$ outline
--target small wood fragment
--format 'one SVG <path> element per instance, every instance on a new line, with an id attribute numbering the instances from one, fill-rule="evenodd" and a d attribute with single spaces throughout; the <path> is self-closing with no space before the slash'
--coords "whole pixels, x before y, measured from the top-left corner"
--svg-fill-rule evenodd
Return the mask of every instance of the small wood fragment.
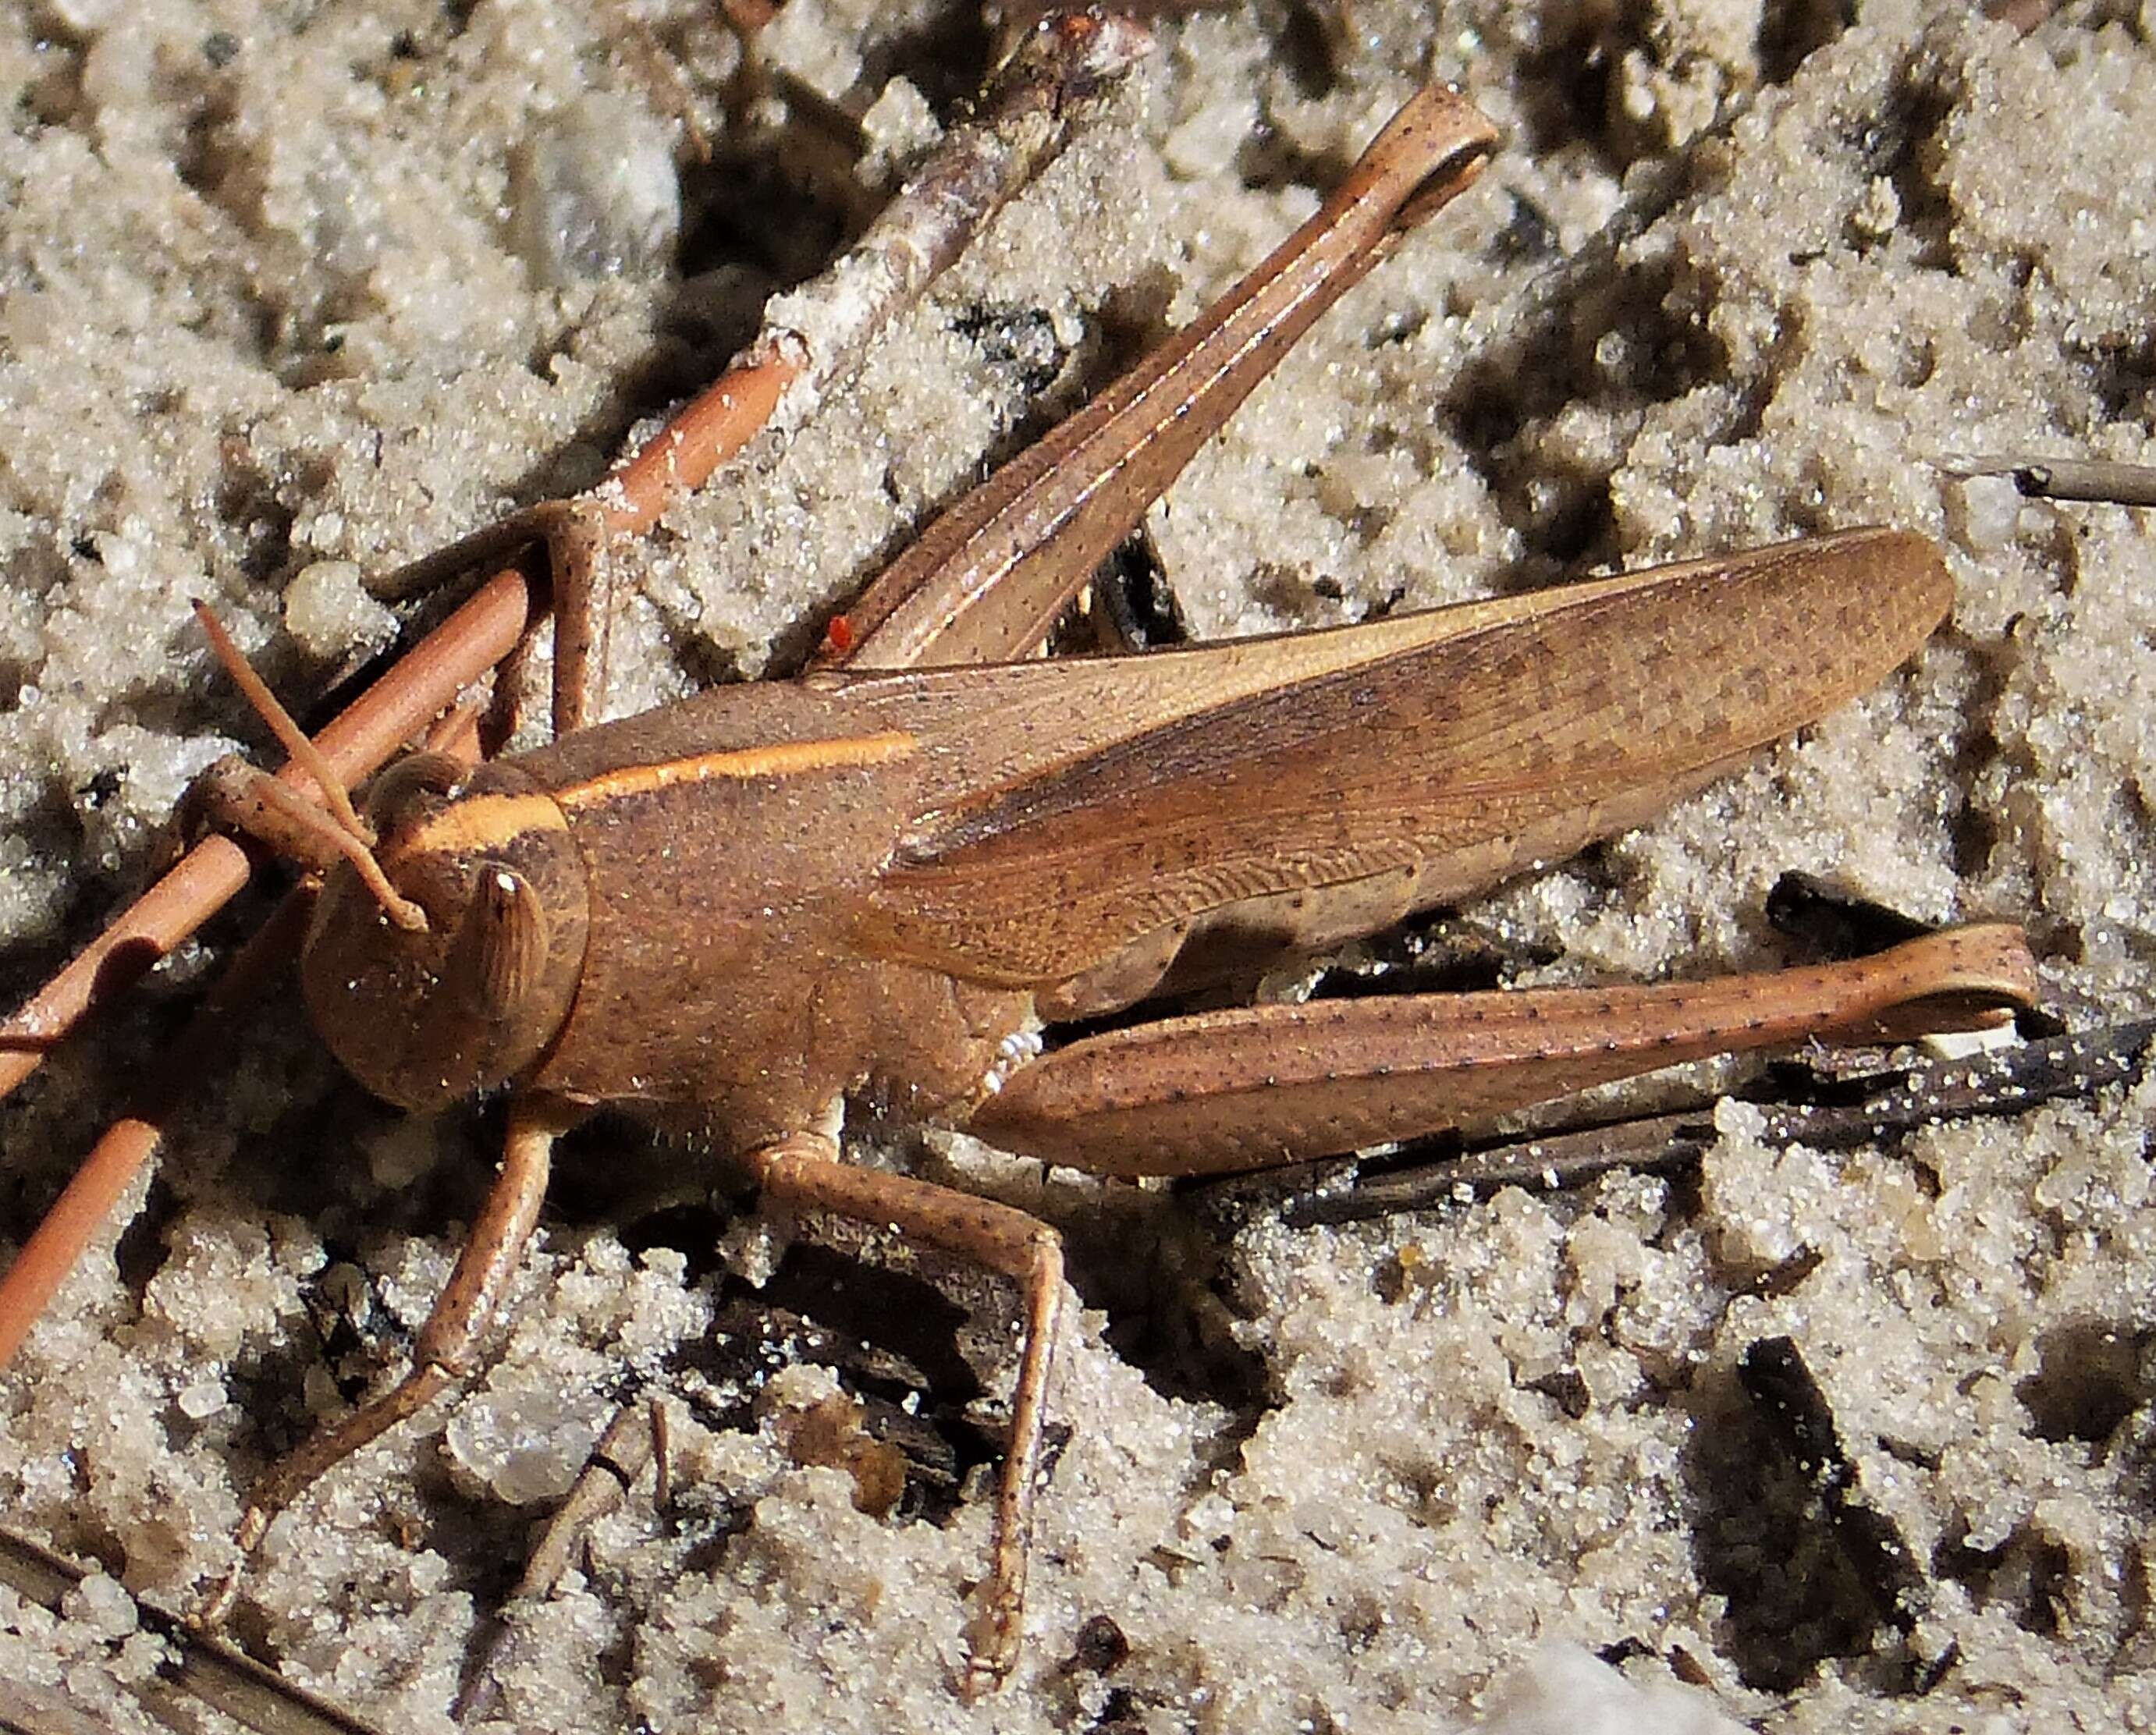
<path id="1" fill-rule="evenodd" d="M 1944 474 L 1959 480 L 2000 475 L 2010 480 L 2022 495 L 2034 498 L 2112 504 L 2139 507 L 2156 507 L 2156 465 L 2098 460 L 2043 458 L 2026 455 L 1961 456 L 1940 461 L 1936 466 Z"/>

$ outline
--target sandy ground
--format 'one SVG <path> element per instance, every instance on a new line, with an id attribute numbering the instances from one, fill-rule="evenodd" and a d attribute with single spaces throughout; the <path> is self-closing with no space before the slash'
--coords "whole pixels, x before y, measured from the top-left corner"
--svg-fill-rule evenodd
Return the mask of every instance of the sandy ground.
<path id="1" fill-rule="evenodd" d="M 1009 1293 L 896 1250 L 859 1266 L 808 1238 L 791 1250 L 696 1197 L 685 1158 L 611 1122 L 580 1138 L 486 1379 L 337 1472 L 273 1532 L 234 1622 L 249 1649 L 385 1729 L 434 1731 L 536 1527 L 615 1401 L 666 1396 L 678 1491 L 663 1517 L 639 1490 L 511 1653 L 500 1716 L 523 1729 L 1430 1730 L 1471 1722 L 1537 1644 L 1561 1638 L 1771 1730 L 2147 1727 L 2156 1717 L 2150 1341 L 2147 1086 L 1834 1156 L 1766 1149 L 1731 1107 L 1698 1174 L 1498 1194 L 1350 1228 L 1302 1229 L 1004 1163 L 963 1142 L 877 1137 L 882 1156 L 1032 1205 L 1070 1232 L 1083 1323 L 1065 1347 L 1022 1668 L 993 1702 L 952 1697 L 967 1590 L 982 1569 Z M 1506 5 L 1259 4 L 1173 26 L 1137 85 L 789 445 L 766 444 L 628 557 L 613 704 L 622 711 L 786 661 L 912 525 L 1255 261 L 1421 77 L 1460 80 L 1508 136 L 1492 173 L 1349 298 L 1152 518 L 1153 545 L 1198 634 L 1318 624 L 1868 521 L 1940 537 L 1960 589 L 1955 617 L 1909 672 L 1657 824 L 1466 911 L 1521 981 L 1693 975 L 1777 961 L 1764 894 L 1797 867 L 1923 916 L 2025 921 L 2071 1021 L 2145 1016 L 2156 999 L 2156 649 L 2147 515 L 2034 503 L 1927 460 L 1998 449 L 2154 459 L 2156 18 L 2130 6 L 2068 6 L 2025 34 L 1968 6 Z M 983 40 L 966 6 L 792 0 L 761 44 L 778 95 L 729 107 L 737 44 L 703 0 L 254 5 L 247 0 L 14 0 L 0 20 L 0 987 L 23 993 L 136 884 L 189 776 L 259 730 L 208 665 L 186 599 L 210 597 L 284 691 L 320 694 L 390 625 L 336 606 L 352 563 L 377 570 L 597 472 L 628 429 L 706 377 L 773 287 L 814 270 L 978 71 Z M 116 1729 L 232 1725 L 137 1693 L 165 1654 L 120 1590 L 177 1609 L 222 1568 L 249 1479 L 408 1347 L 482 1185 L 499 1116 L 402 1122 L 338 1079 L 289 998 L 256 1022 L 167 1157 L 133 1229 L 97 1249 L 0 1384 L 0 1515 L 102 1569 L 54 1619 L 0 1594 L 0 1680 Z M 51 1063 L 0 1118 L 0 1240 L 24 1234 L 203 973 L 191 951 L 133 1015 Z M 1822 1517 L 1739 1381 L 1748 1348 L 1791 1339 L 1912 1578 L 1897 1620 L 1871 1594 L 1882 1558 Z M 895 1515 L 858 1512 L 847 1471 L 814 1463 L 843 1386 L 910 1466 Z M 860 169 L 799 89 L 870 117 Z"/>

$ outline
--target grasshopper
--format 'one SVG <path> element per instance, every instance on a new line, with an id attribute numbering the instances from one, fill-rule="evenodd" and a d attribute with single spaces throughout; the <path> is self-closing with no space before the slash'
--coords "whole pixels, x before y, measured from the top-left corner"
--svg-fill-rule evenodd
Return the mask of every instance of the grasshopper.
<path id="1" fill-rule="evenodd" d="M 1007 1150 L 1111 1176 L 1188 1175 L 1245 1170 L 1405 1137 L 1678 1060 L 1831 1034 L 1894 1034 L 1990 1023 L 2033 993 L 2019 931 L 1994 926 L 1939 935 L 1853 964 L 1678 985 L 1277 1006 L 1152 1019 L 1042 1051 L 1042 1026 L 1117 1011 L 1221 975 L 1224 961 L 1306 957 L 1623 830 L 1876 683 L 1916 649 L 1952 600 L 1938 554 L 1919 536 L 1871 530 L 1346 628 L 1128 658 L 1017 662 L 1037 644 L 1161 487 L 1327 305 L 1482 169 L 1496 135 L 1462 98 L 1432 87 L 1389 123 L 1317 216 L 1209 313 L 946 515 L 865 593 L 802 680 L 726 689 L 627 721 L 581 730 L 595 657 L 558 659 L 552 745 L 475 766 L 451 734 L 384 773 L 355 808 L 336 766 L 280 725 L 333 812 L 322 819 L 262 773 L 228 767 L 208 788 L 216 813 L 296 858 L 317 882 L 300 980 L 323 1039 L 370 1090 L 415 1111 L 506 1091 L 510 1118 L 501 1171 L 400 1381 L 305 1445 L 257 1485 L 239 1532 L 246 1550 L 314 1480 L 475 1370 L 489 1322 L 536 1225 L 555 1142 L 603 1104 L 699 1136 L 778 1206 L 880 1223 L 1002 1272 L 1021 1286 L 1025 1327 L 987 1573 L 969 1640 L 968 1690 L 993 1687 L 1019 1655 L 1029 1537 L 1065 1286 L 1057 1233 L 1015 1208 L 840 1160 L 846 1102 L 965 1127 Z M 567 604 L 587 594 L 604 500 L 517 519 L 428 564 L 444 571 L 546 540 Z"/>

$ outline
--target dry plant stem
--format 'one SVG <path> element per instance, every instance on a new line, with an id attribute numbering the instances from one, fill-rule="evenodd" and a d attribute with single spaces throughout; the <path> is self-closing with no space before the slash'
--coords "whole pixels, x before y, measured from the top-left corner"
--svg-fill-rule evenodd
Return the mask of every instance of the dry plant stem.
<path id="1" fill-rule="evenodd" d="M 814 281 L 783 301 L 736 366 L 790 372 L 772 413 L 784 424 L 807 413 L 818 391 L 856 367 L 867 346 L 957 258 L 983 225 L 1060 153 L 1076 128 L 1098 115 L 1101 100 L 1152 47 L 1150 32 L 1114 9 L 1063 6 L 1046 14 L 989 77 L 970 119 L 953 126 L 856 244 Z M 677 490 L 697 487 L 710 472 L 693 423 L 680 442 L 653 441 L 598 491 L 614 530 L 644 528 Z"/>
<path id="2" fill-rule="evenodd" d="M 533 507 L 398 572 L 374 587 L 380 596 L 407 596 L 543 542 L 555 591 L 554 726 L 557 737 L 579 728 L 595 709 L 606 613 L 600 583 L 605 544 L 648 530 L 676 498 L 696 489 L 768 425 L 798 425 L 824 388 L 856 367 L 869 343 L 957 258 L 973 235 L 1065 148 L 1075 127 L 1098 112 L 1100 97 L 1151 48 L 1150 33 L 1118 13 L 1059 7 L 1031 30 L 984 86 L 974 118 L 952 128 L 858 243 L 815 280 L 795 294 L 714 384 L 680 411 L 584 499 Z"/>
<path id="3" fill-rule="evenodd" d="M 107 1735 L 106 1724 L 73 1708 L 53 1691 L 27 1686 L 17 1686 L 0 1680 L 0 1735 Z"/>
<path id="4" fill-rule="evenodd" d="M 1974 1117 L 2020 1115 L 2048 1101 L 2084 1099 L 2143 1076 L 2156 1046 L 2156 1020 L 2142 1019 L 2030 1042 L 1998 1054 L 1912 1065 L 1866 1081 L 1864 1101 L 1846 1104 L 1763 1103 L 1758 1137 L 1770 1146 L 1842 1151 L 1940 1122 Z M 1457 1158 L 1360 1175 L 1345 1189 L 1290 1203 L 1281 1211 L 1284 1220 L 1297 1228 L 1360 1220 L 1441 1205 L 1459 1197 L 1462 1187 L 1483 1193 L 1506 1186 L 1578 1185 L 1614 1168 L 1669 1173 L 1694 1166 L 1716 1137 L 1710 1103 L 1695 1109 L 1548 1133 L 1467 1150 Z M 1238 1183 L 1218 1183 L 1219 1194 L 1232 1198 Z"/>
<path id="5" fill-rule="evenodd" d="M 156 1086 L 132 1113 L 108 1127 L 0 1280 L 0 1366 L 6 1366 L 77 1260 L 160 1143 L 167 1119 L 227 1049 L 232 1021 L 298 953 L 312 905 L 312 887 L 304 885 L 292 891 L 232 961 L 168 1055 Z"/>
<path id="6" fill-rule="evenodd" d="M 215 1638 L 192 1630 L 169 1614 L 137 1599 L 142 1626 L 172 1648 L 172 1656 L 136 1692 L 175 1729 L 198 1727 L 201 1707 L 207 1707 L 262 1735 L 377 1735 L 373 1727 L 326 1701 L 293 1686 L 269 1668 Z M 31 1603 L 59 1615 L 69 1593 L 87 1576 L 83 1569 L 29 1540 L 0 1531 L 0 1583 Z M 27 1735 L 74 1735 L 78 1727 L 102 1729 L 104 1725 L 63 1719 L 63 1712 L 31 1700 L 36 1717 L 25 1717 L 21 1725 Z M 0 1730 L 16 1735 L 4 1717 L 21 1715 L 0 1691 Z"/>
<path id="7" fill-rule="evenodd" d="M 1019 1284 L 1024 1317 L 1024 1344 L 1012 1409 L 1009 1451 L 998 1486 L 990 1568 L 971 1634 L 965 1682 L 969 1697 L 993 1688 L 1015 1663 L 1022 1632 L 1023 1600 L 1045 1414 L 1045 1393 L 1066 1299 L 1060 1237 L 1054 1229 L 1024 1211 L 911 1178 L 845 1165 L 832 1141 L 804 1133 L 752 1154 L 748 1165 L 766 1199 L 788 1211 L 819 1211 L 894 1229 L 902 1235 L 975 1260 Z"/>
<path id="8" fill-rule="evenodd" d="M 674 1491 L 672 1476 L 671 1413 L 665 1401 L 655 1394 L 648 1400 L 647 1413 L 649 1426 L 649 1445 L 654 1463 L 653 1505 L 662 1516 L 669 1512 L 673 1502 Z"/>
<path id="9" fill-rule="evenodd" d="M 1937 466 L 1947 475 L 1964 478 L 1991 475 L 2007 475 L 2022 495 L 2034 498 L 2112 504 L 2138 507 L 2156 507 L 2156 466 L 2110 461 L 2040 458 L 2030 456 L 1974 456 L 1943 461 Z"/>

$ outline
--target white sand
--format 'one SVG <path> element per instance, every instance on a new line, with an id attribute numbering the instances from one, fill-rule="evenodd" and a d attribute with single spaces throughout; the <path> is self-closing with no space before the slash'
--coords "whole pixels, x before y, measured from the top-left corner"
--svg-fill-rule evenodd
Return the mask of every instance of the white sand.
<path id="1" fill-rule="evenodd" d="M 2153 1703 L 2147 1334 L 2156 1327 L 2143 1088 L 2136 1097 L 1936 1131 L 1846 1158 L 1762 1152 L 1734 1110 L 1697 1185 L 1621 1176 L 1573 1195 L 1500 1197 L 1344 1231 L 1252 1226 L 1219 1254 L 1164 1195 L 1116 1193 L 939 1144 L 927 1172 L 966 1171 L 1067 1228 L 1088 1312 L 1062 1359 L 1024 1664 L 1004 1696 L 968 1709 L 948 1686 L 988 1525 L 978 1479 L 949 1527 L 856 1513 L 844 1471 L 798 1464 L 798 1416 L 833 1389 L 832 1350 L 710 1339 L 715 1279 L 622 1248 L 606 1199 L 547 1229 L 487 1380 L 336 1473 L 272 1533 L 234 1626 L 254 1650 L 388 1730 L 439 1731 L 479 1616 L 504 1590 L 579 1445 L 640 1380 L 676 1396 L 673 1522 L 634 1497 L 515 1655 L 503 1713 L 531 1730 L 1421 1730 L 1458 1725 L 1546 1638 L 1623 1655 L 1636 1680 L 1701 1681 L 1722 1713 L 1782 1731 L 2147 1726 Z M 1354 1 L 1322 76 L 1320 8 L 1267 5 L 1177 26 L 1113 128 L 1071 152 L 800 437 L 680 508 L 629 567 L 615 703 L 629 710 L 786 654 L 936 504 L 1259 257 L 1423 74 L 1459 79 L 1509 134 L 1494 172 L 1329 318 L 1151 522 L 1199 634 L 1299 626 L 1865 521 L 1909 525 L 1945 541 L 1961 602 L 1914 670 L 1654 827 L 1477 906 L 1473 919 L 1575 976 L 1700 974 L 1774 959 L 1761 901 L 1783 870 L 1808 867 L 1922 916 L 2024 920 L 2077 1020 L 2127 1018 L 2156 1000 L 2156 599 L 2148 515 L 2021 502 L 2005 483 L 1944 480 L 1927 457 L 1999 449 L 2153 460 L 2148 309 L 2156 305 L 2156 17 L 2072 7 L 2025 38 L 1960 5 L 1881 4 L 1840 35 L 1738 3 L 1661 6 L 1598 25 L 1581 8 Z M 340 560 L 377 570 L 597 471 L 627 423 L 691 384 L 713 326 L 740 336 L 761 293 L 751 273 L 670 275 L 683 105 L 729 144 L 712 93 L 736 52 L 708 0 L 259 8 L 243 0 L 45 0 L 0 15 L 0 915 L 10 998 L 95 927 L 194 770 L 257 730 L 208 667 L 186 599 L 208 595 L 286 691 L 316 690 L 382 623 L 339 619 Z M 248 1481 L 338 1395 L 311 1308 L 360 1297 L 359 1378 L 393 1362 L 435 1291 L 490 1158 L 485 1127 L 401 1123 L 336 1076 L 285 1001 L 167 1158 L 147 1226 L 90 1258 L 0 1386 L 0 1522 L 98 1561 L 135 1594 L 177 1607 L 223 1567 Z M 1813 1563 L 1825 1529 L 1789 1512 L 1734 1373 L 1749 1343 L 1794 1337 L 1933 1588 L 1906 1640 Z M 935 52 L 957 6 L 790 0 L 766 51 L 909 148 Z M 70 1050 L 0 1116 L 0 1235 L 19 1237 L 173 1019 L 168 1008 Z M 0 1592 L 0 1673 L 129 1730 L 159 1649 L 105 1580 L 54 1623 Z M 1019 362 L 971 334 L 992 325 L 1070 356 L 1044 409 Z M 990 1344 L 1009 1330 L 1006 1293 L 932 1266 Z M 796 164 L 844 157 L 798 118 L 754 146 Z M 1065 1661 L 1102 1614 L 1131 1647 L 1109 1673 Z M 613 1127 L 587 1149 L 602 1176 L 644 1142 Z M 1232 1338 L 1246 1383 L 1192 1371 Z"/>

